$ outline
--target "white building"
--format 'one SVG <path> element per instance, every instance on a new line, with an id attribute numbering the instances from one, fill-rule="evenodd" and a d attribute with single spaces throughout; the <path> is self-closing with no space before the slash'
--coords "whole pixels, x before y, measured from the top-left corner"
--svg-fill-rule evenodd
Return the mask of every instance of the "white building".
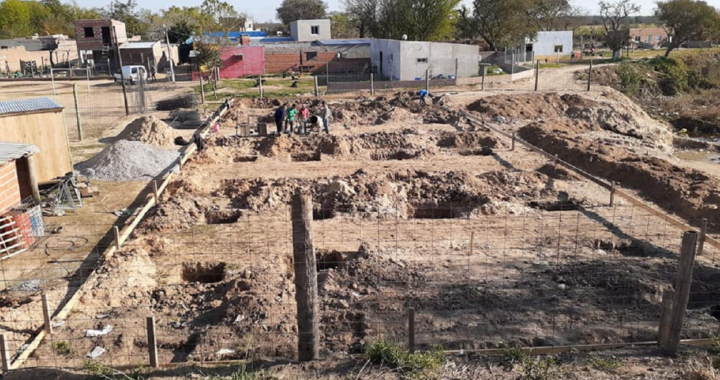
<path id="1" fill-rule="evenodd" d="M 478 45 L 471 45 L 417 41 L 407 41 L 380 39 L 372 39 L 371 44 L 371 57 L 372 63 L 376 68 L 376 75 L 394 80 L 419 80 L 424 79 L 426 71 L 429 68 L 431 77 L 442 75 L 449 77 L 455 75 L 457 66 L 457 76 L 462 77 L 477 76 L 480 58 Z"/>
<path id="2" fill-rule="evenodd" d="M 332 38 L 331 27 L 331 20 L 327 19 L 318 19 L 316 20 L 298 20 L 290 23 L 290 31 L 292 40 L 300 42 L 308 42 L 320 40 L 328 40 Z"/>
<path id="3" fill-rule="evenodd" d="M 526 38 L 525 43 L 526 51 L 533 51 L 535 59 L 562 57 L 569 57 L 573 49 L 573 31 L 539 31 L 534 39 Z"/>

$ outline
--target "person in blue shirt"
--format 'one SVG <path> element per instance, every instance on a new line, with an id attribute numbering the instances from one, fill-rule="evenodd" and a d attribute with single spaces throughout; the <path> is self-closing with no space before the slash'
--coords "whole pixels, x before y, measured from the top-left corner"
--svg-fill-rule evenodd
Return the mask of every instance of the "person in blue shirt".
<path id="1" fill-rule="evenodd" d="M 420 100 L 423 105 L 425 105 L 425 98 L 426 96 L 430 96 L 432 99 L 432 96 L 428 91 L 427 89 L 421 89 L 418 93 L 419 97 L 420 95 Z"/>
<path id="2" fill-rule="evenodd" d="M 277 134 L 279 135 L 282 133 L 284 120 L 285 120 L 285 105 L 281 105 L 275 112 L 274 117 L 274 121 L 275 119 Z"/>

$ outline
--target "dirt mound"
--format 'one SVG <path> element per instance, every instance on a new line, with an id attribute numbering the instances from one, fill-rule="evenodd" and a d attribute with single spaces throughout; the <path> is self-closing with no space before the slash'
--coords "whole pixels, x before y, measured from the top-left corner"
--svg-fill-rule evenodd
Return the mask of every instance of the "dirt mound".
<path id="1" fill-rule="evenodd" d="M 157 206 L 153 207 L 137 228 L 138 233 L 145 234 L 183 229 L 205 222 L 205 212 L 212 207 L 212 202 L 204 197 L 196 197 L 181 190 L 166 201 Z"/>
<path id="2" fill-rule="evenodd" d="M 83 175 L 91 179 L 115 181 L 122 181 L 153 178 L 166 171 L 180 155 L 177 151 L 157 149 L 147 144 L 137 141 L 119 140 L 91 158 L 76 165 L 75 168 Z"/>
<path id="3" fill-rule="evenodd" d="M 605 95 L 608 101 L 598 101 L 585 98 L 577 94 L 569 94 L 559 95 L 555 93 L 538 94 L 499 95 L 484 98 L 468 105 L 467 109 L 493 118 L 501 116 L 506 119 L 540 120 L 547 119 L 562 119 L 566 118 L 584 122 L 572 124 L 580 130 L 587 131 L 604 131 L 638 140 L 645 140 L 641 144 L 650 146 L 657 149 L 666 150 L 672 142 L 672 136 L 669 127 L 651 119 L 646 113 L 621 94 L 609 90 Z"/>
<path id="4" fill-rule="evenodd" d="M 475 175 L 463 171 L 439 173 L 409 170 L 378 176 L 369 176 L 361 170 L 346 178 L 321 179 L 314 181 L 284 179 L 224 180 L 223 189 L 212 195 L 231 197 L 234 205 L 241 209 L 251 210 L 255 212 L 273 210 L 288 204 L 295 189 L 301 187 L 310 189 L 318 212 L 330 214 L 345 213 L 363 217 L 438 218 L 456 218 L 488 213 L 498 208 L 482 208 L 486 204 L 500 201 L 523 203 L 520 199 L 554 197 L 554 192 L 546 189 L 544 175 L 531 172 L 491 172 Z"/>
<path id="5" fill-rule="evenodd" d="M 584 139 L 573 126 L 567 126 L 557 122 L 536 122 L 520 129 L 519 136 L 534 145 L 590 173 L 608 180 L 617 181 L 628 187 L 638 190 L 641 194 L 665 209 L 687 219 L 695 225 L 699 225 L 702 218 L 709 218 L 709 228 L 716 231 L 720 228 L 720 216 L 717 211 L 720 204 L 720 181 L 697 170 L 679 167 L 659 158 L 634 154 L 624 147 L 599 144 L 591 139 Z"/>
<path id="6" fill-rule="evenodd" d="M 122 140 L 137 141 L 161 148 L 171 148 L 175 146 L 174 141 L 178 134 L 174 129 L 154 116 L 144 116 L 136 119 L 127 125 L 123 131 L 116 137 Z"/>

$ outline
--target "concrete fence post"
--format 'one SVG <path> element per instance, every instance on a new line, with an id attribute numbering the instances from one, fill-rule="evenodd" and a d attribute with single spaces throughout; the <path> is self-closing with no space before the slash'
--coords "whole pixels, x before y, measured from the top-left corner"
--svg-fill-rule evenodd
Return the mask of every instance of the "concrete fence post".
<path id="1" fill-rule="evenodd" d="M 291 205 L 293 252 L 296 294 L 298 333 L 298 360 L 303 361 L 319 360 L 319 314 L 316 260 L 313 241 L 312 224 L 313 217 L 312 213 L 313 209 L 311 194 L 298 190 L 292 197 Z"/>
<path id="2" fill-rule="evenodd" d="M 318 80 L 317 76 L 313 76 L 314 80 L 314 93 L 315 97 L 318 97 L 319 95 L 318 84 Z"/>
<path id="3" fill-rule="evenodd" d="M 371 95 L 373 96 L 375 95 L 374 82 L 374 75 L 371 71 L 370 76 L 370 85 Z"/>
<path id="4" fill-rule="evenodd" d="M 455 60 L 455 70 L 454 74 L 455 80 L 455 85 L 459 84 L 458 83 L 459 71 L 459 60 L 457 57 Z"/>
<path id="5" fill-rule="evenodd" d="M 263 80 L 261 74 L 258 78 L 260 99 L 263 99 L 264 95 Z"/>
<path id="6" fill-rule="evenodd" d="M 587 91 L 590 91 L 591 85 L 591 79 L 593 66 L 593 62 L 591 58 L 589 65 L 588 77 L 587 86 Z"/>
<path id="7" fill-rule="evenodd" d="M 73 85 L 73 94 L 75 110 L 77 129 L 78 131 L 79 141 L 83 141 L 83 132 L 81 122 L 81 116 L 79 106 L 77 83 L 76 83 L 74 84 Z"/>
<path id="8" fill-rule="evenodd" d="M 667 337 L 667 341 L 662 349 L 668 355 L 675 355 L 679 347 L 684 320 L 689 300 L 691 287 L 693 270 L 696 254 L 696 250 L 698 237 L 698 233 L 694 231 L 686 231 L 683 235 L 677 276 L 674 288 L 674 293 L 672 303 L 672 312 L 669 320 Z"/>
<path id="9" fill-rule="evenodd" d="M 536 65 L 535 76 L 535 84 L 534 91 L 538 91 L 539 75 L 540 61 L 538 60 Z"/>
<path id="10" fill-rule="evenodd" d="M 204 104 L 205 102 L 205 96 L 204 85 L 203 74 L 204 73 L 200 72 L 200 81 L 201 99 L 201 104 Z"/>
<path id="11" fill-rule="evenodd" d="M 45 333 L 49 335 L 52 334 L 51 316 L 47 294 L 43 293 L 41 297 L 42 303 L 43 314 L 44 322 L 44 329 Z"/>
<path id="12" fill-rule="evenodd" d="M 430 72 L 429 67 L 427 70 L 426 68 L 425 74 L 426 84 L 425 88 L 429 93 L 430 85 Z"/>

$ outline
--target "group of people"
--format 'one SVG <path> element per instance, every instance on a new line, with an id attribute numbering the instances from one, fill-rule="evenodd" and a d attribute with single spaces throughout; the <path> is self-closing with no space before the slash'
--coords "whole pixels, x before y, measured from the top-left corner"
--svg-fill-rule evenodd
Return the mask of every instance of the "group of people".
<path id="1" fill-rule="evenodd" d="M 285 133 L 289 134 L 296 133 L 308 134 L 313 129 L 317 128 L 317 131 L 323 130 L 329 134 L 329 121 L 331 112 L 326 102 L 324 100 L 321 104 L 322 110 L 320 115 L 310 115 L 310 109 L 303 103 L 298 110 L 296 104 L 288 106 L 284 104 L 277 108 L 274 114 L 274 119 L 276 124 L 277 134 Z"/>

